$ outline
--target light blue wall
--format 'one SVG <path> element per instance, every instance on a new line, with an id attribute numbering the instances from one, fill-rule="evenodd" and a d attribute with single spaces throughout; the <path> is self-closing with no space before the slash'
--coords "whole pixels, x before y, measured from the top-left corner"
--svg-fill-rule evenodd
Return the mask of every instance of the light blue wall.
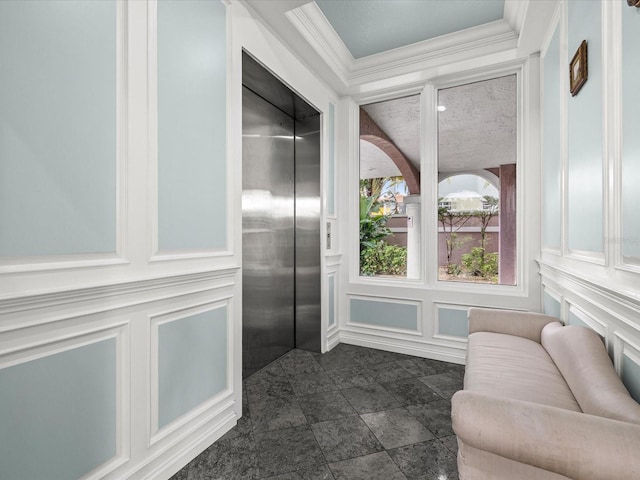
<path id="1" fill-rule="evenodd" d="M 574 313 L 570 311 L 568 319 L 567 324 L 572 325 L 580 326 L 589 328 L 592 328 Z"/>
<path id="2" fill-rule="evenodd" d="M 544 292 L 543 297 L 543 301 L 544 313 L 561 319 L 561 304 L 555 298 L 548 294 L 549 293 Z"/>
<path id="3" fill-rule="evenodd" d="M 544 155 L 543 178 L 543 246 L 559 250 L 561 242 L 561 169 L 560 152 L 560 83 L 559 28 L 556 27 L 544 59 L 544 76 L 543 80 L 544 102 L 543 107 L 544 111 L 543 128 L 544 141 L 543 150 Z"/>
<path id="4" fill-rule="evenodd" d="M 329 103 L 328 120 L 328 168 L 328 176 L 327 199 L 327 211 L 329 215 L 335 215 L 335 107 L 333 103 Z"/>
<path id="5" fill-rule="evenodd" d="M 438 334 L 460 337 L 466 338 L 469 335 L 468 320 L 467 316 L 468 312 L 467 310 L 453 309 L 449 309 L 440 307 L 438 310 Z"/>
<path id="6" fill-rule="evenodd" d="M 209 311 L 159 325 L 158 335 L 158 357 L 159 411 L 158 426 L 161 428 L 226 388 L 228 383 L 227 372 L 227 307 L 220 307 Z"/>
<path id="7" fill-rule="evenodd" d="M 350 301 L 350 322 L 415 331 L 418 329 L 418 308 L 416 304 L 411 304 L 395 303 L 380 301 L 374 301 L 352 298 Z"/>
<path id="8" fill-rule="evenodd" d="M 622 378 L 623 382 L 633 398 L 640 403 L 640 366 L 627 356 L 623 354 L 622 373 Z"/>
<path id="9" fill-rule="evenodd" d="M 4 0 L 0 2 L 0 223 L 0 257 L 115 252 L 116 246 L 116 1 L 91 2 L 70 0 L 65 2 Z"/>
<path id="10" fill-rule="evenodd" d="M 602 116 L 602 52 L 601 29 L 601 2 L 588 0 L 576 0 L 568 2 L 568 48 L 570 61 L 583 39 L 588 41 L 588 80 L 575 98 L 568 92 L 563 93 L 568 97 L 568 241 L 569 249 L 603 253 L 603 207 Z"/>
<path id="11" fill-rule="evenodd" d="M 331 275 L 328 279 L 328 294 L 329 300 L 328 315 L 329 319 L 328 322 L 329 326 L 333 326 L 335 323 L 335 277 Z"/>
<path id="12" fill-rule="evenodd" d="M 638 130 L 640 123 L 640 89 L 637 82 L 640 77 L 640 48 L 638 48 L 638 33 L 640 29 L 640 9 L 627 7 L 626 2 L 621 1 L 620 5 L 622 9 L 622 77 L 623 138 L 622 187 L 623 211 L 623 256 L 640 258 L 640 216 L 637 211 L 640 200 L 640 134 Z"/>
<path id="13" fill-rule="evenodd" d="M 158 198 L 159 205 L 158 232 L 159 250 L 208 249 L 224 249 L 226 244 L 226 7 L 218 0 L 200 1 L 164 0 L 158 3 Z"/>
<path id="14" fill-rule="evenodd" d="M 405 0 L 396 0 L 389 2 L 366 0 L 352 0 L 340 2 L 332 0 L 315 0 L 318 5 L 355 59 L 416 42 L 498 20 L 503 18 L 504 0 L 485 0 L 481 3 L 474 0 L 463 0 L 440 2 Z"/>
<path id="15" fill-rule="evenodd" d="M 0 477 L 9 480 L 65 480 L 78 478 L 110 459 L 116 454 L 116 339 L 109 339 L 23 363 L 0 370 Z"/>

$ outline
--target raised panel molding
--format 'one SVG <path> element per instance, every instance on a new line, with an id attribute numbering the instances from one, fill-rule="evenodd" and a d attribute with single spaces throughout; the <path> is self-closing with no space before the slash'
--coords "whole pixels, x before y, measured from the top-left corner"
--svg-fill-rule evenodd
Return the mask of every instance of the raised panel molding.
<path id="1" fill-rule="evenodd" d="M 422 302 L 410 300 L 372 295 L 347 295 L 348 300 L 347 309 L 348 307 L 347 324 L 348 326 L 385 331 L 385 332 L 408 335 L 415 335 L 422 336 L 423 327 L 422 324 Z M 415 319 L 416 329 L 395 325 L 392 318 L 389 324 L 370 322 L 372 323 L 359 322 L 353 320 L 353 301 L 360 302 L 362 306 L 366 303 L 378 303 L 381 309 L 383 304 L 410 307 L 415 307 Z"/>
<path id="2" fill-rule="evenodd" d="M 148 447 L 153 445 L 180 429 L 182 429 L 195 422 L 199 424 L 218 415 L 221 411 L 233 405 L 233 360 L 234 356 L 233 331 L 233 297 L 221 295 L 208 302 L 183 308 L 159 311 L 149 315 L 150 329 L 150 364 L 151 379 L 149 387 L 150 409 L 148 440 Z M 159 425 L 160 408 L 159 383 L 160 352 L 159 347 L 159 330 L 162 325 L 187 319 L 197 315 L 214 311 L 223 308 L 225 313 L 226 347 L 226 368 L 224 373 L 226 386 L 221 390 L 172 420 L 165 425 Z"/>
<path id="3" fill-rule="evenodd" d="M 539 262 L 545 292 L 553 292 L 553 296 L 562 299 L 562 318 L 565 324 L 571 323 L 571 318 L 590 327 L 602 336 L 609 351 L 612 355 L 616 368 L 620 374 L 623 357 L 621 352 L 628 344 L 634 347 L 639 343 L 634 340 L 640 338 L 640 325 L 637 320 L 640 316 L 640 297 L 632 293 L 630 286 L 621 281 L 616 292 L 614 287 L 598 283 L 596 276 L 587 273 L 579 274 L 573 271 L 569 271 L 556 265 L 552 266 L 543 262 Z"/>
<path id="4" fill-rule="evenodd" d="M 0 275 L 16 273 L 64 270 L 128 264 L 127 237 L 127 217 L 128 191 L 127 187 L 128 163 L 128 151 L 127 147 L 128 137 L 128 111 L 127 107 L 128 87 L 128 38 L 127 34 L 128 24 L 128 8 L 122 0 L 115 1 L 116 9 L 116 57 L 115 61 L 116 79 L 115 83 L 116 95 L 116 144 L 115 148 L 116 156 L 114 160 L 116 165 L 115 196 L 115 252 L 41 255 L 4 257 L 0 257 Z"/>
<path id="5" fill-rule="evenodd" d="M 90 329 L 80 330 L 70 334 L 59 334 L 51 336 L 45 340 L 40 340 L 20 347 L 0 350 L 0 370 L 32 361 L 43 359 L 47 357 L 113 339 L 115 340 L 115 407 L 115 455 L 91 471 L 86 473 L 82 478 L 89 480 L 103 478 L 113 472 L 128 461 L 131 455 L 130 434 L 130 354 L 129 321 L 115 321 Z"/>
<path id="6" fill-rule="evenodd" d="M 203 292 L 231 288 L 235 285 L 235 277 L 240 267 L 221 269 L 177 275 L 121 282 L 113 284 L 75 289 L 69 289 L 25 295 L 20 297 L 0 298 L 0 332 L 6 332 L 92 314 Z"/>
<path id="7" fill-rule="evenodd" d="M 434 303 L 434 317 L 432 333 L 433 338 L 448 341 L 467 344 L 468 329 L 467 314 L 470 307 L 469 305 L 461 305 L 442 303 Z M 464 315 L 464 320 L 466 331 L 461 332 L 460 336 L 442 328 L 441 319 L 441 311 L 446 310 L 454 312 L 460 312 L 461 315 Z M 457 327 L 462 329 L 459 325 Z"/>

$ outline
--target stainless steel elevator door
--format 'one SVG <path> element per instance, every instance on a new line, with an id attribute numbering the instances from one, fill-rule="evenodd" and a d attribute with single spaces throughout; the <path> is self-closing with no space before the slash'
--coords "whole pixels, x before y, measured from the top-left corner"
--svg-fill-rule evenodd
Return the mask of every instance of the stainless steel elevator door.
<path id="1" fill-rule="evenodd" d="M 295 347 L 294 309 L 295 229 L 294 120 L 248 89 L 243 86 L 243 153 L 242 157 L 243 185 L 242 205 L 243 217 L 243 378 L 248 376 Z"/>
<path id="2" fill-rule="evenodd" d="M 320 196 L 320 116 L 318 114 L 295 119 L 295 170 L 296 240 L 295 279 L 296 283 L 295 298 L 296 316 L 295 320 L 296 348 L 311 351 L 320 352 L 321 344 L 321 276 L 320 261 L 321 243 L 320 220 L 321 207 Z"/>

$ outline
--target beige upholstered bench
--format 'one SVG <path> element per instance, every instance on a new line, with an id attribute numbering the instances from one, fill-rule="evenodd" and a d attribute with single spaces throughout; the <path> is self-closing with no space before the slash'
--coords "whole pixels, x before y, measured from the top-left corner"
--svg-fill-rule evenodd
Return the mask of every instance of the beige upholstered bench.
<path id="1" fill-rule="evenodd" d="M 616 373 L 601 339 L 594 331 L 584 327 L 561 325 L 556 318 L 539 314 L 487 309 L 469 309 L 469 338 L 464 386 L 452 399 L 452 419 L 459 446 L 458 465 L 461 480 L 557 480 L 561 479 L 588 480 L 640 480 L 640 405 L 632 399 Z"/>

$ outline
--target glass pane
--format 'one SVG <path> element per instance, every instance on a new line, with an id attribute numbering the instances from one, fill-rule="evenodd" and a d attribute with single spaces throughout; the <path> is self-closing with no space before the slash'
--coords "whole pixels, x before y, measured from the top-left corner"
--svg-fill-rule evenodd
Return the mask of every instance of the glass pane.
<path id="1" fill-rule="evenodd" d="M 498 78 L 440 90 L 438 96 L 438 140 L 439 146 L 438 207 L 438 280 L 447 281 L 513 285 L 516 281 L 516 202 L 517 84 L 515 75 Z"/>
<path id="2" fill-rule="evenodd" d="M 377 276 L 397 278 L 420 278 L 420 252 L 419 222 L 420 214 L 420 95 L 406 97 L 362 106 L 360 112 L 360 274 L 366 276 Z"/>

